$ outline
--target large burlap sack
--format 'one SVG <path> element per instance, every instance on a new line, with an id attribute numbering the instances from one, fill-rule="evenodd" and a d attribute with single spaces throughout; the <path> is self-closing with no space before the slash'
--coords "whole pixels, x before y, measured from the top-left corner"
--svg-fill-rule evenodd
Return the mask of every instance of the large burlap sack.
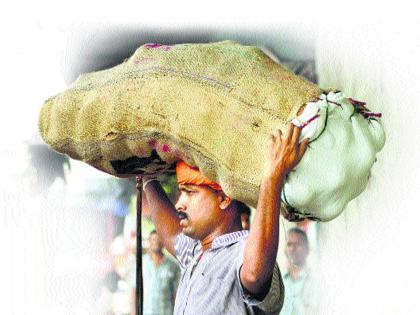
<path id="1" fill-rule="evenodd" d="M 290 120 L 296 117 L 298 110 L 308 102 L 317 100 L 321 93 L 319 87 L 292 73 L 273 61 L 258 48 L 240 44 L 230 41 L 208 44 L 188 44 L 169 46 L 154 44 L 143 45 L 125 62 L 111 69 L 82 75 L 65 91 L 47 100 L 41 110 L 39 126 L 42 137 L 52 148 L 110 174 L 124 177 L 172 170 L 176 161 L 182 159 L 191 165 L 196 166 L 210 179 L 220 183 L 226 194 L 254 206 L 257 201 L 260 181 L 267 158 L 267 138 L 278 129 L 285 130 Z M 322 209 L 310 209 L 308 216 L 320 220 L 328 220 L 334 216 L 322 216 Z M 336 209 L 335 216 L 341 213 L 342 209 Z"/>

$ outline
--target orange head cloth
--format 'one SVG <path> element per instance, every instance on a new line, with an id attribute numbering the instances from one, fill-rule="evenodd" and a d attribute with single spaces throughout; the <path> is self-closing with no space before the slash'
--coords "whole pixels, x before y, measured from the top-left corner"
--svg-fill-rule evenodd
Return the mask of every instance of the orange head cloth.
<path id="1" fill-rule="evenodd" d="M 217 182 L 211 181 L 200 172 L 197 167 L 192 167 L 182 161 L 178 161 L 176 167 L 176 172 L 178 184 L 184 184 L 188 185 L 188 184 L 200 186 L 208 186 L 213 189 L 219 191 L 223 191 L 221 187 Z"/>

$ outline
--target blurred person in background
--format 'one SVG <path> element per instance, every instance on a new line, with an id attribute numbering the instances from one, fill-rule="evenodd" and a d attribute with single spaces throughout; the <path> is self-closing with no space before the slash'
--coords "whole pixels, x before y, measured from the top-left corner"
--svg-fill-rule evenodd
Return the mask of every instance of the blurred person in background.
<path id="1" fill-rule="evenodd" d="M 95 313 L 99 315 L 114 315 L 113 306 L 113 294 L 117 291 L 118 285 L 118 281 L 121 279 L 115 271 L 109 271 L 105 276 L 102 283 L 99 287 L 96 298 L 95 305 Z"/>
<path id="2" fill-rule="evenodd" d="M 287 272 L 283 274 L 283 280 L 285 288 L 285 298 L 283 308 L 280 313 L 280 315 L 312 315 L 317 314 L 318 297 L 315 285 L 314 277 L 307 265 L 307 259 L 309 252 L 309 244 L 306 232 L 299 228 L 295 227 L 288 230 L 287 237 L 287 241 L 285 251 L 288 262 L 288 267 Z"/>
<path id="3" fill-rule="evenodd" d="M 97 294 L 95 305 L 95 314 L 104 315 L 128 315 L 130 312 L 130 303 L 129 296 L 130 292 L 127 280 L 130 270 L 130 265 L 133 260 L 130 246 L 121 234 L 114 238 L 109 248 L 109 252 L 112 262 L 112 268 L 105 275 Z"/>
<path id="4" fill-rule="evenodd" d="M 148 241 L 149 245 L 147 254 L 143 255 L 143 280 L 144 296 L 143 315 L 172 315 L 173 313 L 176 292 L 180 276 L 180 270 L 176 262 L 163 253 L 163 244 L 160 239 L 155 230 L 150 233 Z M 129 281 L 131 288 L 130 297 L 131 311 L 131 315 L 135 315 L 135 302 L 136 276 L 135 263 L 129 277 Z"/>

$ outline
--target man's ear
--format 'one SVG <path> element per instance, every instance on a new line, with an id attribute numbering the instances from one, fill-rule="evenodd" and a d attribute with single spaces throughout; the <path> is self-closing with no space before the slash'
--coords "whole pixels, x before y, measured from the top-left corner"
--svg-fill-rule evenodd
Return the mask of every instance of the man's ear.
<path id="1" fill-rule="evenodd" d="M 221 201 L 220 203 L 220 207 L 222 210 L 226 210 L 232 203 L 233 201 L 230 197 L 225 195 L 224 193 L 220 193 L 219 197 Z"/>

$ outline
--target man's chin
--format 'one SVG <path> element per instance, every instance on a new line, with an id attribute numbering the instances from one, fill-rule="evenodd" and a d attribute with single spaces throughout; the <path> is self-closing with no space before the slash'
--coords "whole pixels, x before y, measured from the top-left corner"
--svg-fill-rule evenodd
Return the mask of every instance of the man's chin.
<path id="1" fill-rule="evenodd" d="M 182 233 L 187 236 L 191 237 L 190 234 L 191 236 L 191 232 L 189 228 L 187 227 L 183 227 L 182 229 Z"/>
<path id="2" fill-rule="evenodd" d="M 292 265 L 298 268 L 302 268 L 304 264 L 300 261 L 292 261 Z"/>
<path id="3" fill-rule="evenodd" d="M 195 237 L 195 235 L 193 231 L 192 231 L 190 227 L 183 227 L 182 230 L 182 232 L 184 235 L 194 239 L 197 239 L 197 237 Z"/>

